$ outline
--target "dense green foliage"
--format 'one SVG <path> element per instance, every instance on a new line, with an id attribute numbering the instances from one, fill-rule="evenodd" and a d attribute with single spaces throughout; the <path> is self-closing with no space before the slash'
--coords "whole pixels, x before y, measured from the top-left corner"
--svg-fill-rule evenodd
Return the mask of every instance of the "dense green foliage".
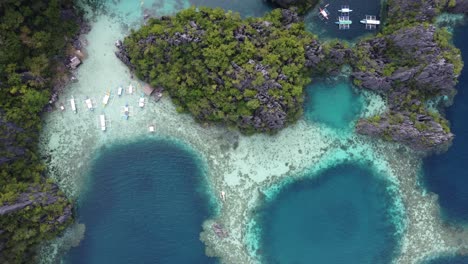
<path id="1" fill-rule="evenodd" d="M 264 120 L 254 126 L 250 123 L 244 123 L 243 120 L 267 111 L 276 111 L 266 108 L 272 100 L 281 103 L 281 110 L 287 114 L 286 123 L 295 121 L 302 114 L 303 88 L 310 80 L 304 65 L 305 61 L 304 48 L 312 39 L 312 35 L 305 31 L 303 23 L 291 23 L 287 28 L 280 9 L 275 10 L 262 18 L 253 18 L 241 19 L 239 14 L 216 9 L 202 8 L 198 10 L 192 8 L 180 12 L 175 16 L 168 18 L 151 20 L 147 25 L 132 33 L 123 41 L 138 77 L 148 82 L 153 86 L 163 86 L 170 94 L 180 111 L 188 110 L 199 121 L 223 122 L 247 132 L 260 131 L 275 131 Z M 258 98 L 261 92 L 272 99 L 264 103 Z M 193 39 L 185 42 L 181 35 Z M 266 87 L 269 83 L 275 87 Z"/>
<path id="2" fill-rule="evenodd" d="M 46 183 L 42 177 L 44 167 L 37 155 L 37 141 L 41 122 L 40 115 L 49 98 L 53 77 L 64 58 L 64 52 L 71 36 L 77 33 L 78 27 L 75 20 L 63 16 L 63 9 L 75 14 L 73 0 L 1 0 L 0 6 L 0 159 L 0 206 L 14 202 L 21 193 L 34 189 L 44 190 L 51 188 L 50 183 Z M 56 225 L 47 219 L 54 219 L 69 202 L 64 199 L 48 206 L 30 206 L 19 212 L 0 217 L 0 245 L 5 248 L 0 251 L 0 263 L 13 263 L 30 262 L 30 257 L 36 243 L 44 239 L 51 237 L 65 227 Z"/>
<path id="3" fill-rule="evenodd" d="M 317 0 L 292 0 L 294 1 L 288 0 L 285 1 L 281 0 L 272 0 L 272 2 L 277 3 L 284 8 L 297 7 L 299 13 L 302 14 L 306 13 L 309 9 L 313 8 L 321 1 Z"/>

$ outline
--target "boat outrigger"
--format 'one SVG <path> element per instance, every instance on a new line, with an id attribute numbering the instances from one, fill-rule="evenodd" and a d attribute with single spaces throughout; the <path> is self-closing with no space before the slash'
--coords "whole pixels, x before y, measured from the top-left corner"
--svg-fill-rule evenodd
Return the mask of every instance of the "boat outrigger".
<path id="1" fill-rule="evenodd" d="M 380 20 L 378 20 L 377 21 L 376 16 L 368 15 L 366 15 L 366 18 L 360 21 L 361 23 L 365 24 L 367 30 L 368 29 L 376 29 L 377 25 L 380 25 Z"/>
<path id="2" fill-rule="evenodd" d="M 77 111 L 74 98 L 72 97 L 70 100 L 71 108 L 74 113 L 77 113 Z"/>
<path id="3" fill-rule="evenodd" d="M 128 102 L 124 107 L 124 117 L 127 121 L 129 117 L 129 109 Z"/>
<path id="4" fill-rule="evenodd" d="M 110 98 L 110 92 L 108 91 L 105 96 L 104 95 L 103 102 L 104 106 L 106 106 L 107 105 Z"/>
<path id="5" fill-rule="evenodd" d="M 353 10 L 350 9 L 348 5 L 343 5 L 339 11 L 338 9 L 338 12 L 345 13 L 349 13 L 353 11 Z"/>
<path id="6" fill-rule="evenodd" d="M 117 92 L 118 96 L 121 96 L 123 91 L 123 88 L 120 86 L 118 89 L 118 94 Z"/>
<path id="7" fill-rule="evenodd" d="M 141 97 L 139 99 L 139 107 L 142 108 L 143 108 L 145 104 L 145 100 L 143 95 L 141 95 Z"/>
<path id="8" fill-rule="evenodd" d="M 104 131 L 106 130 L 106 124 L 105 115 L 103 114 L 100 115 L 100 120 L 101 130 Z"/>
<path id="9" fill-rule="evenodd" d="M 324 7 L 324 8 L 319 7 L 319 15 L 322 20 L 325 19 L 327 19 L 328 21 L 330 13 L 329 12 L 327 9 L 327 8 L 329 5 L 330 4 L 326 4 Z"/>
<path id="10" fill-rule="evenodd" d="M 88 97 L 85 101 L 86 104 L 89 110 L 92 111 L 94 110 L 91 99 L 89 98 Z"/>
<path id="11" fill-rule="evenodd" d="M 350 16 L 340 16 L 336 22 L 335 23 L 339 25 L 339 29 L 349 29 L 352 22 L 349 17 Z"/>

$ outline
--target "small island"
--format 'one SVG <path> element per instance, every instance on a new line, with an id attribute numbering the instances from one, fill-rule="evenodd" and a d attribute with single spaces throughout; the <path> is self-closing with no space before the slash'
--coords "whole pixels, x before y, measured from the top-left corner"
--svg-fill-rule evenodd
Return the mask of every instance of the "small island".
<path id="1" fill-rule="evenodd" d="M 305 31 L 304 25 L 294 11 L 277 9 L 262 18 L 254 18 L 242 19 L 238 13 L 226 12 L 221 9 L 199 8 L 191 8 L 180 12 L 176 16 L 150 20 L 148 24 L 137 31 L 133 32 L 124 40 L 117 55 L 124 62 L 133 69 L 138 77 L 156 87 L 163 86 L 169 93 L 180 112 L 188 110 L 199 122 L 218 122 L 237 127 L 243 132 L 249 133 L 258 132 L 274 132 L 297 120 L 302 115 L 303 87 L 310 81 L 305 52 L 314 40 L 313 35 Z"/>

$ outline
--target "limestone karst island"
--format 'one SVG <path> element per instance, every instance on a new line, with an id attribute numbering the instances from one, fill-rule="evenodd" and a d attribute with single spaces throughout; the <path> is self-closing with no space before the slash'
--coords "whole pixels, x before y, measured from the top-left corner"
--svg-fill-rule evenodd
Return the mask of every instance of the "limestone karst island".
<path id="1" fill-rule="evenodd" d="M 468 70 L 463 64 L 468 55 L 468 0 L 1 0 L 0 5 L 0 264 L 40 263 L 101 264 L 105 263 L 224 264 L 468 264 Z"/>

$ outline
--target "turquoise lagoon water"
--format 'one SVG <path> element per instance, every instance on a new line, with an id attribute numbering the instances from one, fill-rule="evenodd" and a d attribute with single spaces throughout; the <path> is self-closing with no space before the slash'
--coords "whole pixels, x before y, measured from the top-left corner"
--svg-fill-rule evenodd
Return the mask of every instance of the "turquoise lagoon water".
<path id="1" fill-rule="evenodd" d="M 71 250 L 67 257 L 68 262 L 90 264 L 117 263 L 215 263 L 215 259 L 206 257 L 204 253 L 204 246 L 199 239 L 202 222 L 210 216 L 211 211 L 204 183 L 204 173 L 200 161 L 190 152 L 174 142 L 146 140 L 130 144 L 107 147 L 101 150 L 92 167 L 88 191 L 81 196 L 78 208 L 78 222 L 86 224 L 85 238 L 78 247 Z"/>
<path id="2" fill-rule="evenodd" d="M 336 82 L 330 81 L 320 81 L 322 82 L 313 83 L 307 86 L 306 91 L 307 96 L 305 103 L 305 118 L 313 122 L 319 122 L 336 129 L 352 131 L 353 129 L 353 122 L 357 117 L 362 109 L 363 99 L 353 91 L 350 82 L 340 81 Z"/>
<path id="3" fill-rule="evenodd" d="M 355 165 L 343 165 L 327 170 L 317 177 L 301 180 L 284 187 L 272 201 L 268 202 L 259 212 L 259 221 L 262 231 L 262 243 L 261 251 L 266 263 L 292 263 L 296 264 L 317 263 L 337 264 L 348 263 L 370 264 L 390 262 L 397 248 L 396 228 L 391 223 L 391 217 L 388 213 L 392 199 L 387 189 L 388 183 L 379 178 L 370 171 Z"/>

